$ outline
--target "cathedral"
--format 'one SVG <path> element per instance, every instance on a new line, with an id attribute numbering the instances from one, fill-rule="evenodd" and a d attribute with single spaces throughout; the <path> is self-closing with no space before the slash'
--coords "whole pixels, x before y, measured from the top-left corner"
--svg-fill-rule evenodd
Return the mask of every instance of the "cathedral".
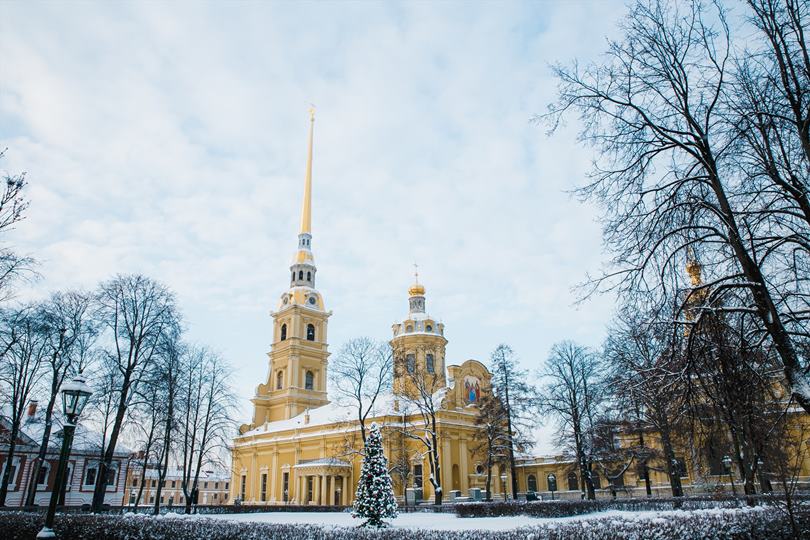
<path id="1" fill-rule="evenodd" d="M 312 249 L 312 176 L 314 113 L 310 112 L 307 161 L 297 250 L 289 267 L 290 287 L 279 298 L 277 310 L 273 312 L 273 337 L 266 380 L 256 388 L 252 421 L 241 426 L 232 448 L 231 500 L 258 505 L 287 504 L 351 505 L 361 469 L 359 427 L 347 408 L 330 401 L 327 390 L 329 359 L 327 324 L 333 312 L 327 310 L 324 296 L 316 289 L 316 267 Z M 472 440 L 477 412 L 476 402 L 488 387 L 491 375 L 482 363 L 470 359 L 459 365 L 446 365 L 444 325 L 426 313 L 426 289 L 418 280 L 408 290 L 408 315 L 394 324 L 390 344 L 394 353 L 392 390 L 378 398 L 365 424 L 375 422 L 382 427 L 386 456 L 401 465 L 393 479 L 397 496 L 404 500 L 407 491 L 415 500 L 432 500 L 436 491 L 466 494 L 473 487 L 483 488 L 485 477 L 481 459 L 473 454 Z M 425 434 L 428 423 L 436 439 L 426 442 L 401 435 L 407 425 Z M 413 407 L 428 391 L 430 414 L 426 416 L 424 407 Z M 494 476 L 504 489 L 508 482 L 495 471 Z"/>
<path id="2" fill-rule="evenodd" d="M 314 117 L 311 112 L 303 200 L 297 250 L 289 267 L 290 287 L 281 294 L 276 311 L 272 312 L 273 335 L 266 378 L 256 389 L 252 422 L 241 426 L 232 446 L 232 474 L 230 500 L 251 505 L 329 505 L 344 506 L 352 504 L 361 468 L 362 437 L 356 409 L 331 401 L 327 389 L 329 358 L 327 324 L 333 312 L 327 310 L 324 297 L 316 288 L 316 267 L 312 249 L 312 170 Z M 393 324 L 390 345 L 393 359 L 391 389 L 378 397 L 366 420 L 366 429 L 374 421 L 381 427 L 385 453 L 388 458 L 397 497 L 404 502 L 434 501 L 437 494 L 448 502 L 477 498 L 486 486 L 485 455 L 476 452 L 478 402 L 490 389 L 491 374 L 482 363 L 470 359 L 458 365 L 447 365 L 445 351 L 447 342 L 444 325 L 426 312 L 426 288 L 417 281 L 407 290 L 408 315 Z M 723 443 L 710 440 L 695 443 L 687 438 L 676 443 L 670 465 L 688 495 L 736 490 L 734 472 L 727 463 Z M 581 498 L 584 487 L 579 468 L 572 456 L 563 453 L 555 456 L 518 456 L 516 470 L 519 495 L 534 493 L 543 498 Z M 657 456 L 644 468 L 628 463 L 606 463 L 601 471 L 589 472 L 598 496 L 645 496 L 645 482 L 651 494 L 669 496 L 671 487 L 666 465 Z M 798 481 L 810 487 L 810 441 L 805 441 L 796 457 Z M 790 432 L 801 440 L 810 429 L 810 422 L 802 411 L 795 407 L 788 410 Z M 499 470 L 497 464 L 492 471 L 492 497 L 504 497 L 512 481 L 508 470 Z M 637 446 L 638 432 L 618 427 L 613 440 L 617 449 Z M 692 259 L 686 268 L 698 301 L 702 299 L 700 265 Z M 661 434 L 644 429 L 645 444 L 655 449 L 663 448 Z M 771 490 L 770 472 L 759 475 L 760 490 Z"/>

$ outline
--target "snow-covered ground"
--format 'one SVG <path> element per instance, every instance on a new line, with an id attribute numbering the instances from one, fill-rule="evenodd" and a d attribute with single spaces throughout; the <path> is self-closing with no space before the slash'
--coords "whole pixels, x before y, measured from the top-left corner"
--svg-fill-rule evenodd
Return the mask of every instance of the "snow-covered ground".
<path id="1" fill-rule="evenodd" d="M 477 518 L 459 518 L 455 514 L 443 513 L 403 513 L 393 520 L 387 520 L 393 527 L 436 530 L 485 530 L 494 531 L 514 529 L 520 527 L 558 522 L 589 520 L 609 517 L 631 520 L 641 518 L 653 519 L 675 513 L 685 513 L 677 511 L 659 512 L 654 511 L 634 512 L 616 510 L 562 518 L 536 518 L 528 516 L 485 517 Z M 268 512 L 260 513 L 226 514 L 199 516 L 220 520 L 251 522 L 295 524 L 305 524 L 344 527 L 357 527 L 362 520 L 353 519 L 350 513 L 340 512 Z"/>

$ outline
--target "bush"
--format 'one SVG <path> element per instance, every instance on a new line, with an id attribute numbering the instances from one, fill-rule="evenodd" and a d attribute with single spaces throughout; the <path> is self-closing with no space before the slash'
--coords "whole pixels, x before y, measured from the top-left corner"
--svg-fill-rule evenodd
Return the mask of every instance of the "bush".
<path id="1" fill-rule="evenodd" d="M 565 500 L 529 502 L 521 501 L 463 503 L 455 505 L 456 515 L 466 518 L 524 515 L 549 518 L 573 516 L 608 510 L 643 511 L 690 510 L 719 508 L 741 508 L 758 504 L 775 504 L 784 503 L 784 499 L 769 495 L 743 497 L 721 496 L 710 496 L 679 498 L 647 498 L 629 499 Z M 796 503 L 810 500 L 810 495 L 793 496 Z"/>
<path id="2" fill-rule="evenodd" d="M 417 535 L 411 529 L 393 529 L 377 531 L 367 529 L 224 521 L 197 516 L 191 517 L 128 515 L 86 515 L 74 514 L 58 515 L 55 529 L 60 538 L 66 540 L 148 540 L 157 539 L 188 540 L 202 538 L 206 540 L 256 540 L 273 539 L 296 540 L 370 540 L 374 539 L 411 540 L 415 537 L 426 540 L 446 540 L 450 539 L 477 540 L 611 540 L 618 538 L 633 540 L 669 540 L 699 538 L 709 540 L 731 539 L 740 540 L 769 539 L 780 540 L 794 537 L 783 513 L 766 508 L 700 510 L 693 512 L 672 512 L 649 516 L 610 516 L 578 521 L 552 522 L 505 531 L 434 531 L 420 530 Z M 44 515 L 16 512 L 0 512 L 0 529 L 4 540 L 26 540 L 34 538 L 44 520 Z M 810 516 L 802 515 L 800 523 L 805 534 L 810 533 Z"/>

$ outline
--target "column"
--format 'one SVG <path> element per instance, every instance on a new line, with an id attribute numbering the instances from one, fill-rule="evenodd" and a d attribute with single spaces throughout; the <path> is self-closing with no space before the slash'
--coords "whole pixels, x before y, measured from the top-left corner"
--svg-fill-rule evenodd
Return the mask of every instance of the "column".
<path id="1" fill-rule="evenodd" d="M 453 489 L 452 482 L 451 441 L 448 434 L 442 434 L 443 436 L 441 443 L 441 453 L 440 458 L 441 468 L 440 481 L 442 489 L 443 501 L 448 501 L 449 491 Z"/>
<path id="2" fill-rule="evenodd" d="M 351 486 L 350 475 L 344 475 L 343 478 L 342 493 L 343 505 L 348 506 L 350 502 L 350 496 Z"/>
<path id="3" fill-rule="evenodd" d="M 251 464 L 250 473 L 247 477 L 247 481 L 250 485 L 250 489 L 246 491 L 250 501 L 254 502 L 258 500 L 257 490 L 259 481 L 258 480 L 260 472 L 258 471 L 257 460 L 257 455 L 254 450 L 251 457 Z"/>
<path id="4" fill-rule="evenodd" d="M 324 474 L 322 474 L 321 477 L 321 504 L 325 505 L 329 504 L 329 502 L 326 497 L 326 492 L 327 494 L 326 487 L 326 481 L 330 478 Z"/>
<path id="5" fill-rule="evenodd" d="M 305 504 L 305 476 L 299 472 L 298 477 L 297 483 L 298 487 L 296 495 L 297 500 L 299 505 Z"/>
<path id="6" fill-rule="evenodd" d="M 313 479 L 313 502 L 316 504 L 320 504 L 321 480 L 321 475 L 315 475 Z"/>
<path id="7" fill-rule="evenodd" d="M 278 451 L 273 449 L 271 467 L 270 495 L 269 499 L 270 503 L 275 503 L 277 499 L 276 500 L 277 486 L 277 461 Z"/>
<path id="8" fill-rule="evenodd" d="M 460 487 L 463 496 L 468 496 L 469 482 L 469 473 L 468 469 L 469 461 L 469 457 L 467 449 L 467 440 L 463 438 L 459 440 L 460 472 L 461 477 L 460 482 Z"/>

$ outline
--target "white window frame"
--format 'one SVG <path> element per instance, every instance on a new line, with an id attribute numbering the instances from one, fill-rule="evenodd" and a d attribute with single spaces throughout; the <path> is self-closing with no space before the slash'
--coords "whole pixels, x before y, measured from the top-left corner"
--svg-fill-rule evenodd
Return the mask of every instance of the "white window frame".
<path id="1" fill-rule="evenodd" d="M 8 489 L 9 491 L 13 491 L 17 489 L 16 481 L 16 477 L 19 476 L 19 467 L 20 457 L 16 455 L 12 460 L 12 465 L 14 468 L 14 473 L 9 480 Z M 5 474 L 6 469 L 7 461 L 4 461 L 2 468 L 0 468 L 0 481 Z"/>

